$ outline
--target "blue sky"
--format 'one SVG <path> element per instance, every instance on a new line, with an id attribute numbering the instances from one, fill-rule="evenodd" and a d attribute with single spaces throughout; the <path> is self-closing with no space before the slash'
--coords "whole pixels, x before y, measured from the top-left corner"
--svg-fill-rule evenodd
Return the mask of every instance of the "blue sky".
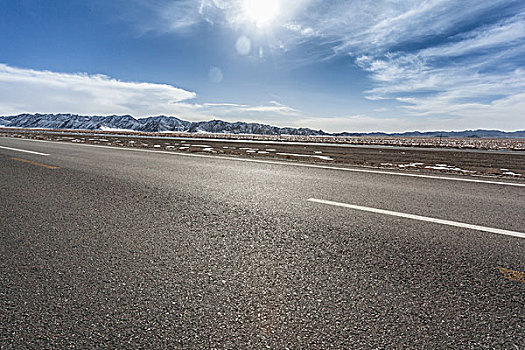
<path id="1" fill-rule="evenodd" d="M 476 128 L 511 130 L 525 129 L 525 1 L 507 1 L 382 0 L 371 1 L 269 0 L 0 0 L 0 116 L 24 113 L 72 113 L 92 115 L 130 114 L 136 117 L 164 114 L 194 121 L 214 119 L 251 121 L 283 126 L 308 127 L 330 131 L 363 131 L 460 130 Z"/>

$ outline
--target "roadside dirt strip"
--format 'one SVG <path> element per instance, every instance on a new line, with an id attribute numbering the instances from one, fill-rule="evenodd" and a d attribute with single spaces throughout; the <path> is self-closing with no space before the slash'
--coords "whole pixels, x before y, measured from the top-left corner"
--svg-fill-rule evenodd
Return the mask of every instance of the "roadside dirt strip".
<path id="1" fill-rule="evenodd" d="M 433 174 L 453 174 L 469 176 L 482 176 L 511 179 L 525 182 L 525 152 L 508 150 L 503 151 L 470 149 L 405 147 L 386 146 L 310 143 L 251 140 L 235 140 L 149 136 L 139 135 L 114 135 L 106 133 L 86 133 L 78 131 L 65 133 L 55 132 L 14 130 L 10 131 L 5 129 L 0 132 L 0 136 L 8 137 L 112 146 L 169 151 L 221 155 L 240 156 L 253 159 L 287 160 L 341 166 L 354 166 L 401 170 L 414 173 Z"/>

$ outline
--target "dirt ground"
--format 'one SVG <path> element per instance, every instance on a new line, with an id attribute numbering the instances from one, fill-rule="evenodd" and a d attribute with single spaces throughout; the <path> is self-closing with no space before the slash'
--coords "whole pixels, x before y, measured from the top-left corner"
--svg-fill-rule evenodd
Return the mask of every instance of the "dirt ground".
<path id="1" fill-rule="evenodd" d="M 285 160 L 336 165 L 337 166 L 359 166 L 392 169 L 423 173 L 456 174 L 468 176 L 490 176 L 525 181 L 525 151 L 502 150 L 439 148 L 378 145 L 363 145 L 293 142 L 287 142 L 271 140 L 258 140 L 254 141 L 244 140 L 219 140 L 210 137 L 204 138 L 196 134 L 195 138 L 183 137 L 167 137 L 132 134 L 128 135 L 115 135 L 110 133 L 41 131 L 37 130 L 5 129 L 0 130 L 0 136 L 14 137 L 67 142 L 150 149 L 155 150 L 236 156 L 260 159 Z M 496 143 L 500 140 L 484 140 L 488 143 Z"/>

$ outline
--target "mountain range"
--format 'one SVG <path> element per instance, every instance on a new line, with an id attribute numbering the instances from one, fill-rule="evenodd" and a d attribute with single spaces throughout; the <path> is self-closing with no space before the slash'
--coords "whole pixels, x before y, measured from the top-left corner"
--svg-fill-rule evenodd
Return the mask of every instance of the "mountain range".
<path id="1" fill-rule="evenodd" d="M 264 124 L 240 122 L 233 123 L 220 120 L 193 122 L 182 120 L 176 117 L 158 116 L 136 119 L 129 115 L 95 116 L 85 116 L 70 114 L 19 114 L 21 115 L 0 117 L 0 127 L 36 128 L 55 129 L 100 130 L 126 130 L 148 132 L 163 132 L 170 131 L 174 132 L 207 133 L 248 134 L 271 135 L 333 136 L 391 136 L 420 137 L 466 137 L 509 138 L 525 138 L 525 130 L 510 132 L 495 130 L 488 130 L 444 131 L 422 132 L 417 131 L 400 133 L 353 133 L 349 132 L 333 133 L 328 133 L 321 130 L 316 130 L 305 128 L 278 127 Z"/>

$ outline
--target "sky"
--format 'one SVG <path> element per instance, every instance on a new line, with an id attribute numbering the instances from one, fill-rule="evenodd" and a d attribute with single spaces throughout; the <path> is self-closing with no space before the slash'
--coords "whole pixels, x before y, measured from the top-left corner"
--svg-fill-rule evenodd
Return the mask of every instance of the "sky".
<path id="1" fill-rule="evenodd" d="M 332 132 L 387 132 L 478 129 L 525 130 L 525 0 L 501 0 L 484 1 L 474 0 L 324 0 L 0 0 L 0 116 L 27 113 L 69 113 L 87 115 L 129 114 L 138 118 L 156 115 L 169 115 L 192 121 L 216 119 L 265 123 L 278 126 L 307 127 Z"/>

